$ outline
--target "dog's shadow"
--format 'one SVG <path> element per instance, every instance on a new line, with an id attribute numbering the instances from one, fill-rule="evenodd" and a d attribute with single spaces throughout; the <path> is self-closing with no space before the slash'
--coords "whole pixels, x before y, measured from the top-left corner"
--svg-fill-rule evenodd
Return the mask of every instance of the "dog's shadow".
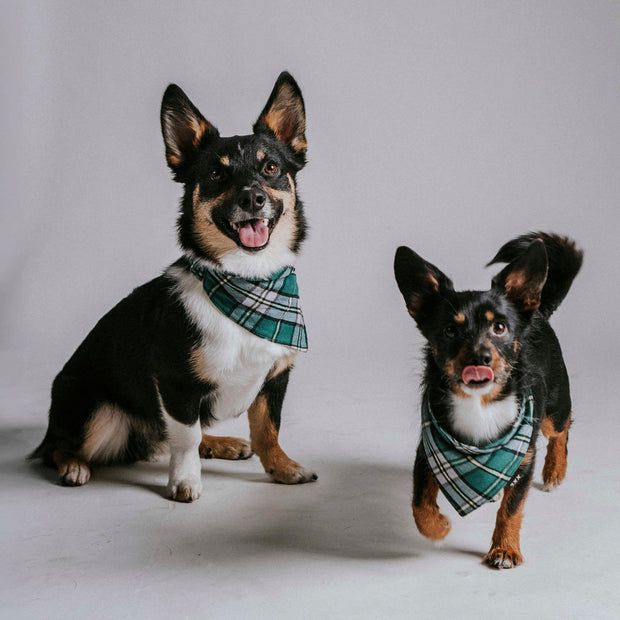
<path id="1" fill-rule="evenodd" d="M 411 473 L 409 468 L 378 462 L 378 459 L 326 460 L 316 464 L 320 479 L 315 483 L 291 487 L 271 482 L 255 458 L 239 462 L 203 461 L 204 493 L 196 506 L 196 519 L 189 518 L 190 530 L 180 529 L 174 536 L 174 550 L 191 555 L 203 553 L 211 559 L 226 562 L 243 559 L 244 554 L 286 553 L 292 551 L 348 558 L 406 560 L 431 551 L 432 545 L 416 532 L 410 509 Z M 109 493 L 119 486 L 140 488 L 164 498 L 168 461 L 164 458 L 153 462 L 127 466 L 101 467 L 95 471 L 90 492 L 100 488 Z M 25 457 L 42 434 L 42 429 L 15 429 L 0 432 L 0 449 L 5 455 L 4 466 L 22 477 L 57 484 L 56 473 L 52 468 L 26 461 Z M 478 554 L 474 550 L 447 549 L 455 553 Z M 215 485 L 221 486 L 222 479 L 230 481 L 214 494 Z M 210 521 L 207 528 L 204 522 L 205 511 Z M 188 513 L 184 511 L 184 525 L 188 524 Z M 222 493 L 222 500 L 217 500 L 217 493 Z M 231 513 L 231 497 L 235 506 Z"/>

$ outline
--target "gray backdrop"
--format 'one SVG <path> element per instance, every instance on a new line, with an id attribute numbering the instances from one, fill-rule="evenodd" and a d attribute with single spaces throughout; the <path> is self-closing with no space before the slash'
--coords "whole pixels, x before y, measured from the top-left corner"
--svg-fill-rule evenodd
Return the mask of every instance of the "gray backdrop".
<path id="1" fill-rule="evenodd" d="M 0 245 L 0 352 L 4 423 L 38 429 L 23 445 L 24 453 L 43 431 L 50 380 L 99 317 L 135 286 L 155 276 L 178 255 L 174 228 L 180 187 L 173 183 L 165 163 L 159 124 L 159 106 L 166 84 L 176 81 L 224 135 L 248 133 L 281 70 L 290 70 L 302 88 L 308 113 L 309 166 L 298 177 L 312 231 L 297 268 L 312 350 L 301 360 L 292 387 L 292 419 L 306 400 L 322 412 L 321 424 L 344 439 L 352 430 L 351 419 L 340 421 L 341 407 L 377 400 L 377 407 L 355 422 L 356 430 L 370 437 L 383 420 L 407 419 L 407 454 L 417 432 L 415 409 L 421 340 L 405 310 L 391 273 L 395 247 L 406 243 L 447 272 L 459 288 L 487 288 L 492 273 L 482 267 L 504 241 L 525 231 L 541 229 L 573 235 L 587 252 L 584 268 L 554 322 L 564 348 L 582 426 L 604 430 L 602 442 L 619 429 L 616 407 L 618 331 L 618 204 L 620 193 L 620 5 L 616 2 L 535 1 L 527 2 L 93 2 L 3 2 L 0 8 L 2 75 L 2 161 Z M 299 439 L 309 452 L 320 439 L 310 433 Z"/>
<path id="2" fill-rule="evenodd" d="M 405 242 L 450 273 L 458 287 L 484 287 L 490 277 L 481 268 L 503 241 L 532 228 L 573 234 L 587 251 L 586 266 L 561 314 L 570 313 L 563 339 L 566 347 L 599 355 L 601 346 L 616 346 L 618 330 L 602 318 L 618 307 L 618 292 L 611 282 L 618 259 L 618 198 L 620 194 L 620 68 L 617 3 L 561 2 L 553 3 L 282 3 L 226 2 L 34 2 L 4 6 L 2 240 L 2 349 L 34 345 L 39 355 L 64 359 L 99 315 L 134 286 L 155 275 L 176 256 L 174 222 L 180 188 L 171 182 L 164 160 L 158 118 L 161 95 L 169 81 L 179 84 L 223 134 L 246 133 L 262 108 L 280 70 L 287 69 L 297 78 L 307 102 L 309 163 L 298 179 L 313 230 L 298 267 L 314 355 L 344 356 L 352 360 L 370 352 L 387 356 L 378 365 L 391 362 L 411 329 L 390 273 L 394 247 Z"/>

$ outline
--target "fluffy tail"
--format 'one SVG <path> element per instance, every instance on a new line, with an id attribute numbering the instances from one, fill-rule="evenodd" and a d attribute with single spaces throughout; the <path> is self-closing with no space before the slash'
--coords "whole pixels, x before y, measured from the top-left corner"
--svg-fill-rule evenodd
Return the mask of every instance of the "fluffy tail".
<path id="1" fill-rule="evenodd" d="M 27 457 L 28 460 L 42 459 L 45 463 L 50 464 L 52 463 L 52 454 L 55 448 L 55 444 L 48 427 L 48 430 L 40 445 L 31 453 Z"/>
<path id="2" fill-rule="evenodd" d="M 580 269 L 583 261 L 583 251 L 578 248 L 573 240 L 567 237 L 563 237 L 550 233 L 543 233 L 539 232 L 525 234 L 504 244 L 487 266 L 499 263 L 508 263 L 520 256 L 533 241 L 540 239 L 544 242 L 548 260 L 548 273 L 541 297 L 540 311 L 547 319 L 557 309 L 568 292 L 573 281 Z"/>

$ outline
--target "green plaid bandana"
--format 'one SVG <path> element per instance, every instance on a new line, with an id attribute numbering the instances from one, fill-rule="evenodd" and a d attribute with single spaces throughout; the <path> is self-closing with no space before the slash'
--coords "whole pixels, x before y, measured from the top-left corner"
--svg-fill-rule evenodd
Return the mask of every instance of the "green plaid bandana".
<path id="1" fill-rule="evenodd" d="M 527 389 L 520 409 L 520 414 L 509 432 L 502 438 L 484 447 L 471 446 L 460 442 L 445 432 L 438 424 L 431 410 L 427 395 L 424 396 L 422 406 L 422 439 L 425 453 L 434 476 L 444 495 L 462 517 L 495 497 L 514 476 L 530 444 L 533 427 L 533 396 Z"/>
<path id="2" fill-rule="evenodd" d="M 260 337 L 304 352 L 308 348 L 306 330 L 299 302 L 298 287 L 294 267 L 286 267 L 272 275 L 267 279 L 248 279 L 232 274 L 208 269 L 194 262 L 190 268 L 193 274 L 202 281 L 204 289 L 212 302 L 218 310 L 242 327 Z"/>

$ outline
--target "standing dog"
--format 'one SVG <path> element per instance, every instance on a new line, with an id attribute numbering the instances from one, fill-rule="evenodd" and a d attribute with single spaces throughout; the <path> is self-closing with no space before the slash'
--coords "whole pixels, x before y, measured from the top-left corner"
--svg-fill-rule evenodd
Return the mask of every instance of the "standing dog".
<path id="1" fill-rule="evenodd" d="M 483 292 L 455 291 L 449 278 L 406 246 L 398 248 L 395 259 L 395 277 L 408 309 L 428 343 L 425 354 L 424 391 L 422 406 L 422 436 L 417 452 L 414 469 L 413 515 L 419 532 L 435 541 L 443 539 L 451 528 L 449 520 L 438 510 L 437 499 L 439 488 L 462 516 L 504 491 L 486 563 L 498 568 L 510 568 L 522 563 L 519 536 L 523 505 L 533 476 L 536 438 L 540 429 L 549 439 L 543 473 L 544 488 L 549 491 L 561 483 L 566 473 L 567 442 L 571 416 L 569 382 L 560 347 L 548 320 L 565 296 L 582 263 L 582 254 L 568 238 L 543 233 L 524 235 L 505 244 L 489 264 L 504 262 L 509 264 L 493 279 L 491 289 Z"/>
<path id="2" fill-rule="evenodd" d="M 247 459 L 254 451 L 273 480 L 293 485 L 318 479 L 316 475 L 289 458 L 278 444 L 281 407 L 296 352 L 307 347 L 293 264 L 307 232 L 303 208 L 296 191 L 296 174 L 306 163 L 305 108 L 300 90 L 291 75 L 282 72 L 250 135 L 222 138 L 177 85 L 169 85 L 162 100 L 161 120 L 167 163 L 184 190 L 178 222 L 178 239 L 184 255 L 160 276 L 135 290 L 100 320 L 54 380 L 47 435 L 32 455 L 56 466 L 63 485 L 84 485 L 90 478 L 92 465 L 149 459 L 167 441 L 170 451 L 168 497 L 189 503 L 201 496 L 201 458 Z M 251 444 L 241 439 L 202 435 L 202 428 L 248 410 Z"/>

